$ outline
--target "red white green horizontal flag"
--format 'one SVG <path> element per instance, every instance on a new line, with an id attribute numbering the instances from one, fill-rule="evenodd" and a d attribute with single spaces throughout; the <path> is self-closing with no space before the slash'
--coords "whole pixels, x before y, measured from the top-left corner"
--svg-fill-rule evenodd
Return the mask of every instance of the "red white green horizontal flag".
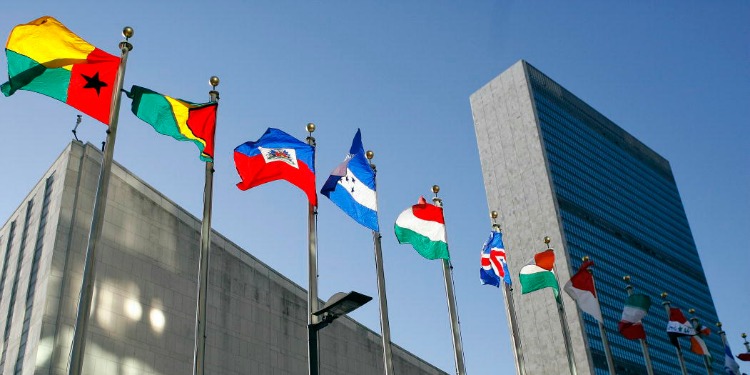
<path id="1" fill-rule="evenodd" d="M 539 253 L 535 254 L 534 259 L 528 264 L 520 269 L 519 279 L 522 289 L 522 294 L 526 294 L 541 289 L 549 287 L 553 289 L 556 298 L 559 294 L 559 286 L 553 272 L 555 257 L 553 249 L 548 249 Z"/>
<path id="2" fill-rule="evenodd" d="M 418 253 L 427 259 L 442 259 L 449 260 L 450 256 L 448 250 L 443 212 L 442 208 L 426 202 L 425 197 L 420 197 L 418 203 L 402 212 L 398 217 L 395 224 L 395 235 L 400 244 L 411 244 Z"/>

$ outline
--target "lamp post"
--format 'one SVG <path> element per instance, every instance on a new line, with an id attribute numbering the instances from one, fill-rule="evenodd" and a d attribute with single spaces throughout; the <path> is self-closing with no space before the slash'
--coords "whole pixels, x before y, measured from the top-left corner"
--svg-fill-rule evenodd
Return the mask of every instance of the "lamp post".
<path id="1" fill-rule="evenodd" d="M 319 318 L 317 322 L 308 324 L 308 337 L 310 337 L 309 346 L 310 344 L 309 352 L 311 356 L 308 362 L 310 364 L 309 375 L 319 375 L 318 350 L 318 337 L 317 332 L 327 326 L 339 317 L 347 314 L 355 310 L 370 301 L 372 297 L 353 291 L 348 293 L 340 292 L 333 295 L 329 299 L 320 310 L 319 309 L 311 314 Z"/>

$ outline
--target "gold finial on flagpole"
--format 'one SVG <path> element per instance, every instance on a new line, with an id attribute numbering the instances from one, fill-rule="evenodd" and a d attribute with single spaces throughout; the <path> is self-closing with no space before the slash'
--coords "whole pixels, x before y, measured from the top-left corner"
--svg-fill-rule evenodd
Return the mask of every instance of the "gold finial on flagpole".
<path id="1" fill-rule="evenodd" d="M 549 245 L 551 241 L 551 238 L 549 236 L 545 236 L 544 239 L 544 243 L 546 244 L 548 249 L 551 249 L 550 245 Z"/>
<path id="2" fill-rule="evenodd" d="M 668 315 L 669 313 L 669 308 L 671 304 L 672 303 L 668 300 L 667 299 L 669 295 L 667 292 L 662 292 L 660 295 L 660 296 L 663 300 L 662 305 L 666 306 Z"/>
<path id="3" fill-rule="evenodd" d="M 211 76 L 209 80 L 209 84 L 212 86 L 212 90 L 209 91 L 209 98 L 210 102 L 217 102 L 219 99 L 219 92 L 215 88 L 219 85 L 220 81 L 219 77 L 215 76 Z"/>
<path id="4" fill-rule="evenodd" d="M 128 51 L 132 51 L 133 47 L 131 43 L 129 43 L 129 39 L 134 35 L 134 30 L 131 26 L 126 26 L 125 28 L 124 26 L 122 33 L 123 37 L 126 39 L 119 44 L 119 48 L 122 50 L 126 47 Z"/>
<path id="5" fill-rule="evenodd" d="M 691 308 L 688 310 L 689 314 L 695 314 L 695 309 L 693 308 Z"/>
<path id="6" fill-rule="evenodd" d="M 370 165 L 371 169 L 375 172 L 377 172 L 376 167 L 376 165 L 370 161 L 374 158 L 374 153 L 372 150 L 368 150 L 367 152 L 366 150 L 365 157 L 367 158 L 370 163 Z"/>
<path id="7" fill-rule="evenodd" d="M 589 261 L 589 259 L 590 259 L 588 255 L 582 257 L 582 261 L 587 262 L 585 261 Z"/>
<path id="8" fill-rule="evenodd" d="M 214 102 L 218 101 L 219 97 L 219 92 L 215 88 L 219 85 L 220 81 L 219 77 L 215 76 L 211 76 L 209 80 L 209 84 L 212 86 L 212 90 L 209 91 L 210 101 Z"/>
<path id="9" fill-rule="evenodd" d="M 316 125 L 311 122 L 306 125 L 306 130 L 307 130 L 309 134 L 307 138 L 306 139 L 308 144 L 314 147 L 316 146 L 316 142 L 314 136 L 313 138 L 312 134 L 316 129 Z"/>
<path id="10" fill-rule="evenodd" d="M 492 220 L 493 224 L 492 225 L 493 230 L 496 230 L 497 232 L 501 232 L 501 228 L 499 224 L 497 224 L 497 219 L 499 215 L 498 212 L 493 210 L 493 211 L 490 212 L 490 216 Z"/>
<path id="11" fill-rule="evenodd" d="M 442 207 L 442 201 L 438 196 L 439 190 L 440 192 L 440 187 L 437 185 L 433 185 L 431 189 L 432 191 L 435 195 L 436 196 L 432 199 L 434 203 L 440 207 Z"/>
<path id="12" fill-rule="evenodd" d="M 629 275 L 625 275 L 624 277 L 623 275 L 623 279 L 626 283 L 630 283 L 630 281 L 631 277 Z"/>

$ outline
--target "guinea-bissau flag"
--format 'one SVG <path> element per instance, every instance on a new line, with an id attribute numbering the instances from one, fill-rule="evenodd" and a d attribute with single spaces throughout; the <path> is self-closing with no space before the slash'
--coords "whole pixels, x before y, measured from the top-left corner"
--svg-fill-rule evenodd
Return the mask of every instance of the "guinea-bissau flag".
<path id="1" fill-rule="evenodd" d="M 198 146 L 201 153 L 200 159 L 208 162 L 213 161 L 214 153 L 214 140 L 217 108 L 218 102 L 194 103 L 160 94 L 149 89 L 138 86 L 132 86 L 131 91 L 127 95 L 132 101 L 131 110 L 139 118 L 153 127 L 157 132 L 174 138 L 181 141 L 191 141 Z"/>
<path id="2" fill-rule="evenodd" d="M 13 28 L 6 44 L 6 51 L 9 81 L 0 86 L 0 90 L 7 97 L 19 90 L 36 92 L 61 101 L 108 125 L 109 123 L 114 84 L 121 59 L 97 48 L 79 37 L 51 16 L 44 16 L 28 23 L 19 25 Z"/>

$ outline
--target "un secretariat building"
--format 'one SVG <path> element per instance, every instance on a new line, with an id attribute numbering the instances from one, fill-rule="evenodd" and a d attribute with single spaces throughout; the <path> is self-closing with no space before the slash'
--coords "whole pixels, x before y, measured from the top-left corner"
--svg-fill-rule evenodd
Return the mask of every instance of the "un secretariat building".
<path id="1" fill-rule="evenodd" d="M 669 162 L 587 104 L 525 61 L 519 61 L 476 92 L 470 98 L 489 208 L 499 211 L 510 269 L 518 270 L 537 252 L 545 248 L 542 238 L 549 235 L 556 250 L 558 278 L 562 284 L 577 270 L 583 256 L 589 255 L 595 263 L 594 273 L 598 295 L 617 374 L 647 374 L 639 342 L 624 339 L 616 329 L 626 297 L 623 275 L 631 275 L 635 292 L 650 295 L 653 304 L 643 320 L 655 374 L 671 375 L 680 373 L 677 356 L 665 333 L 667 315 L 661 304 L 660 292 L 667 291 L 672 305 L 684 311 L 694 307 L 705 324 L 719 321 Z M 550 292 L 537 292 L 521 296 L 519 287 L 513 291 L 526 374 L 550 374 L 567 373 L 568 366 L 556 305 Z M 564 294 L 566 318 L 571 333 L 575 363 L 579 374 L 607 374 L 608 370 L 597 322 L 589 315 L 578 312 L 574 301 Z M 723 348 L 719 335 L 711 334 L 705 340 L 713 359 L 713 373 L 723 373 Z M 705 373 L 703 358 L 685 348 L 687 341 L 683 341 L 684 356 L 689 374 Z"/>
<path id="2" fill-rule="evenodd" d="M 200 221 L 116 163 L 112 170 L 104 225 L 99 251 L 92 312 L 88 333 L 83 373 L 91 375 L 183 375 L 192 373 L 200 229 Z M 86 249 L 102 155 L 94 145 L 71 142 L 0 229 L 0 331 L 3 335 L 0 357 L 0 374 L 66 374 Z M 208 301 L 206 373 L 217 375 L 307 375 L 307 300 L 306 291 L 214 231 L 212 239 Z M 320 333 L 320 365 L 322 374 L 349 375 L 383 374 L 381 337 L 348 317 L 342 317 Z M 442 371 L 394 345 L 392 361 L 398 375 L 445 375 Z"/>

